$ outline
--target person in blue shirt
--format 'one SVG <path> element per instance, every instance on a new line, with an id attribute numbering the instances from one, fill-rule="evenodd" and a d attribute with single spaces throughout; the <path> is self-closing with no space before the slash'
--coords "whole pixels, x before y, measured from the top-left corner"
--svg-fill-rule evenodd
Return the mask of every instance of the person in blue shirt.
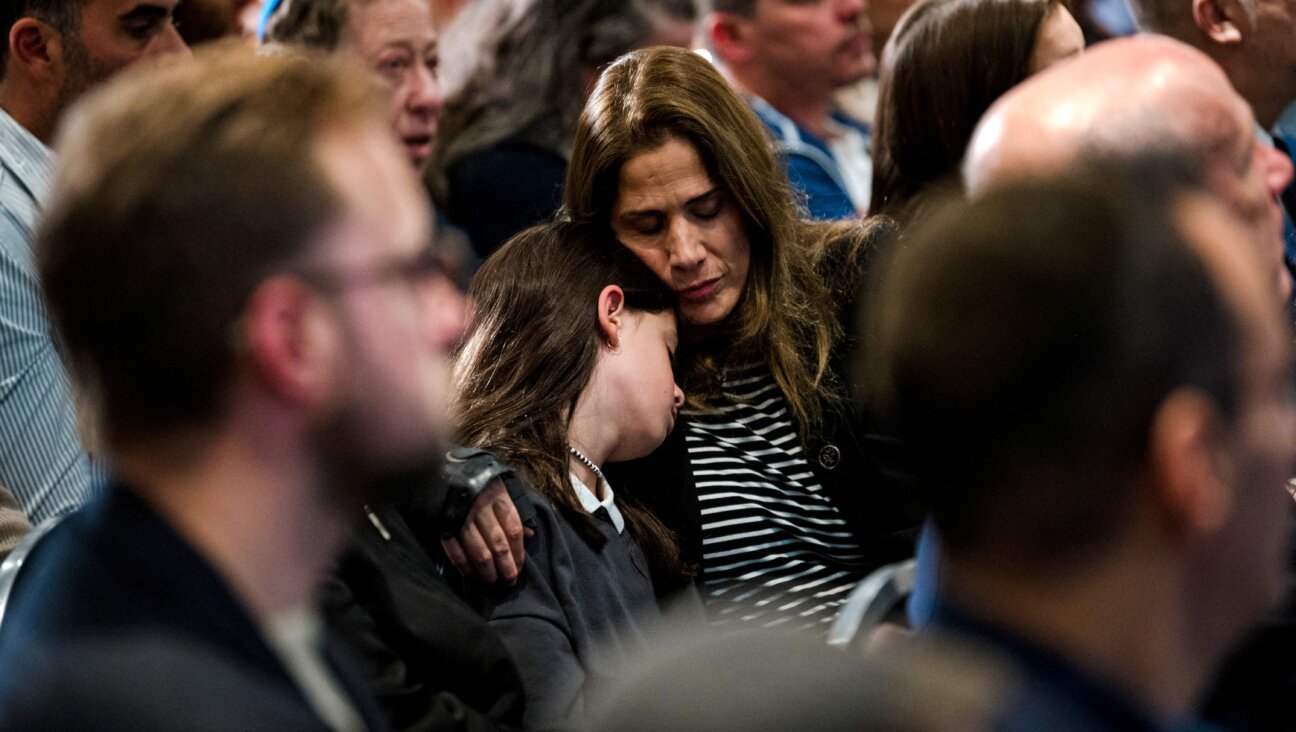
<path id="1" fill-rule="evenodd" d="M 743 93 L 772 138 L 795 191 L 801 196 L 805 215 L 819 220 L 859 217 L 868 211 L 871 174 L 869 125 L 848 115 L 835 103 L 834 92 L 860 80 L 873 71 L 876 63 L 864 0 L 814 0 L 808 3 L 783 0 L 716 0 L 705 24 L 711 51 L 734 85 Z"/>

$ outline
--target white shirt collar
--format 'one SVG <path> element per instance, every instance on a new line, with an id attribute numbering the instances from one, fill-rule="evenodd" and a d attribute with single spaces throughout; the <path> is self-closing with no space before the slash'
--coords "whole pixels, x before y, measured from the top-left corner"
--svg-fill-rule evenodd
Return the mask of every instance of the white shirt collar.
<path id="1" fill-rule="evenodd" d="M 580 479 L 574 472 L 569 472 L 570 478 L 573 490 L 583 509 L 592 514 L 596 513 L 600 508 L 605 509 L 618 535 L 624 531 L 624 518 L 615 503 L 613 490 L 608 482 L 604 479 L 603 484 L 605 497 L 601 502 L 596 496 Z"/>

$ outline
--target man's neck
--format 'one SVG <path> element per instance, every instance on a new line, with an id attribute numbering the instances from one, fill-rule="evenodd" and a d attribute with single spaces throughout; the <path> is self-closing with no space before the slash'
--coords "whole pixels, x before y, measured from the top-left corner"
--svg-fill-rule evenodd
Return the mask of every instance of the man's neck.
<path id="1" fill-rule="evenodd" d="M 1195 644 L 1187 619 L 1177 604 L 1179 589 L 1171 571 L 1149 566 L 1133 572 L 1127 564 L 1121 571 L 1068 573 L 1065 578 L 1026 579 L 951 561 L 948 574 L 948 595 L 958 606 L 979 619 L 1006 630 L 1043 649 L 1051 651 L 1127 693 L 1163 721 L 1177 721 L 1188 717 L 1205 677 L 1201 670 L 1209 666 L 1194 653 Z"/>
<path id="2" fill-rule="evenodd" d="M 1239 86 L 1238 91 L 1250 105 L 1254 116 L 1258 124 L 1266 131 L 1272 131 L 1282 113 L 1286 107 L 1294 99 L 1285 97 L 1279 90 L 1271 88 L 1262 81 L 1248 86 Z"/>
<path id="3" fill-rule="evenodd" d="M 787 85 L 775 80 L 730 69 L 731 78 L 741 91 L 760 97 L 780 113 L 789 118 L 801 128 L 820 138 L 830 137 L 830 118 L 836 107 L 833 88 L 818 88 L 813 85 Z"/>
<path id="4" fill-rule="evenodd" d="M 307 606 L 314 602 L 315 592 L 354 525 L 352 513 L 332 499 L 332 494 L 321 486 L 318 470 L 303 453 L 260 446 L 246 435 L 228 435 L 215 439 L 196 459 L 180 465 L 126 458 L 119 460 L 118 469 L 131 486 L 222 575 L 257 620 L 264 623 L 279 613 Z"/>
<path id="5" fill-rule="evenodd" d="M 1256 122 L 1267 132 L 1273 129 L 1287 105 L 1295 100 L 1287 80 L 1283 75 L 1267 68 L 1257 68 L 1257 63 L 1241 47 L 1211 44 L 1199 47 L 1218 64 L 1237 92 L 1250 106 Z"/>
<path id="6" fill-rule="evenodd" d="M 0 108 L 47 147 L 51 146 L 58 119 L 57 114 L 50 106 L 39 100 L 37 95 L 18 81 L 7 78 L 0 84 Z"/>

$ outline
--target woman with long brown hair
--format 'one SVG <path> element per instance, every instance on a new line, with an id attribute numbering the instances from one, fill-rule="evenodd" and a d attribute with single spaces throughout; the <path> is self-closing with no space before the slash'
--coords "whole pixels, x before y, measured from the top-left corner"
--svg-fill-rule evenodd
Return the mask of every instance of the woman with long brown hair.
<path id="1" fill-rule="evenodd" d="M 909 555 L 919 513 L 911 495 L 884 480 L 867 436 L 853 417 L 838 366 L 846 348 L 842 323 L 875 242 L 888 228 L 878 222 L 818 224 L 800 220 L 785 176 L 758 121 L 721 75 L 700 56 L 679 49 L 653 48 L 627 55 L 605 70 L 578 123 L 565 191 L 565 215 L 632 250 L 679 298 L 681 345 L 677 372 L 689 397 L 676 430 L 653 455 L 615 471 L 619 485 L 643 500 L 680 537 L 682 557 L 700 570 L 700 586 L 711 621 L 824 632 L 852 587 L 874 567 Z"/>
<path id="2" fill-rule="evenodd" d="M 533 533 L 525 539 L 527 560 L 515 585 L 484 588 L 485 613 L 517 663 L 527 698 L 523 725 L 529 729 L 568 728 L 581 722 L 589 680 L 608 681 L 644 642 L 644 631 L 658 614 L 652 578 L 677 579 L 685 575 L 673 537 L 650 512 L 614 493 L 600 466 L 650 454 L 671 430 L 684 396 L 674 382 L 672 361 L 677 342 L 673 295 L 633 254 L 579 225 L 559 223 L 536 226 L 514 237 L 481 267 L 470 290 L 474 312 L 455 371 L 455 413 L 461 445 L 487 449 L 515 470 L 532 495 L 537 514 Z"/>

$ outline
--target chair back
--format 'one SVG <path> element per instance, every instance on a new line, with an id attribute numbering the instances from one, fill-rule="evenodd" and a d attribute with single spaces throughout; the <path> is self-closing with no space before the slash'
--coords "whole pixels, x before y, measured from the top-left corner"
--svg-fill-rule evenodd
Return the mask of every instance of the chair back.
<path id="1" fill-rule="evenodd" d="M 0 631 L 3 631 L 3 624 L 9 599 L 25 561 L 34 549 L 39 541 L 62 520 L 64 516 L 55 516 L 46 520 L 25 535 L 0 565 Z"/>
<path id="2" fill-rule="evenodd" d="M 914 584 L 915 561 L 913 558 L 879 567 L 858 583 L 840 610 L 829 631 L 827 641 L 830 646 L 845 650 L 854 648 L 864 643 L 872 631 L 902 606 L 912 592 Z"/>

